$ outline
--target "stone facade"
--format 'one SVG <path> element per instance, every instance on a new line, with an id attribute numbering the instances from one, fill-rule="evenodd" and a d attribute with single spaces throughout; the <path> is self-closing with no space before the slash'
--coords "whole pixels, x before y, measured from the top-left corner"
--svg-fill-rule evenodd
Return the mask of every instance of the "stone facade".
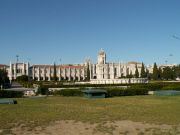
<path id="1" fill-rule="evenodd" d="M 0 68 L 1 70 L 5 70 L 9 67 L 7 65 L 1 64 L 0 63 Z"/>
<path id="2" fill-rule="evenodd" d="M 29 63 L 16 63 L 12 64 L 10 61 L 10 64 L 8 68 L 7 69 L 9 79 L 12 80 L 16 79 L 18 76 L 26 75 L 29 76 L 30 75 L 29 72 L 30 67 Z"/>
<path id="3" fill-rule="evenodd" d="M 139 72 L 140 73 L 141 71 L 142 63 L 135 62 L 121 63 L 122 62 L 117 63 L 109 62 L 109 64 L 106 60 L 106 55 L 105 51 L 101 49 L 99 53 L 98 52 L 97 64 L 91 64 L 90 62 L 90 78 L 93 79 L 101 80 L 104 79 L 111 79 L 111 80 L 115 79 L 119 79 L 131 74 L 133 75 L 135 74 L 136 66 L 136 64 Z"/>
<path id="4" fill-rule="evenodd" d="M 54 74 L 54 69 L 56 69 L 56 77 L 58 81 L 64 80 L 73 81 L 73 80 L 80 81 L 85 80 L 85 66 L 83 65 L 55 65 L 57 66 L 51 65 L 34 65 L 31 67 L 31 71 L 32 75 L 31 76 L 33 80 L 42 81 L 49 81 L 53 80 Z"/>
<path id="5" fill-rule="evenodd" d="M 109 84 L 124 83 L 138 83 L 147 82 L 147 79 L 138 78 L 132 78 L 130 79 L 124 78 L 128 75 L 135 75 L 136 65 L 140 74 L 141 71 L 142 63 L 134 62 L 123 63 L 121 62 L 107 62 L 106 58 L 106 54 L 104 50 L 101 49 L 98 54 L 97 59 L 97 63 L 95 64 L 91 63 L 90 59 L 86 60 L 84 64 L 78 64 L 58 65 L 38 65 L 40 64 L 30 66 L 29 62 L 25 63 L 21 63 L 17 62 L 12 64 L 11 62 L 9 66 L 1 66 L 2 68 L 6 67 L 8 74 L 10 80 L 13 80 L 22 75 L 26 75 L 31 79 L 38 81 L 49 81 L 54 80 L 54 71 L 56 71 L 56 77 L 58 81 L 66 80 L 69 81 L 82 81 L 86 80 L 87 77 L 88 79 L 88 72 L 86 71 L 89 71 L 90 81 L 91 79 L 90 83 L 95 84 L 106 84 L 111 83 Z"/>
<path id="6" fill-rule="evenodd" d="M 54 65 L 32 65 L 31 67 L 29 63 L 21 63 L 15 62 L 17 63 L 10 63 L 10 65 L 8 66 L 1 66 L 1 69 L 5 69 L 7 71 L 9 79 L 11 80 L 15 80 L 18 76 L 26 75 L 31 79 L 38 81 L 49 81 L 53 80 L 54 76 L 54 69 L 56 69 L 56 76 L 57 80 L 62 81 L 60 80 L 75 81 L 81 81 L 85 80 L 87 69 L 86 65 L 85 64 L 67 65 L 56 65 L 54 68 Z"/>

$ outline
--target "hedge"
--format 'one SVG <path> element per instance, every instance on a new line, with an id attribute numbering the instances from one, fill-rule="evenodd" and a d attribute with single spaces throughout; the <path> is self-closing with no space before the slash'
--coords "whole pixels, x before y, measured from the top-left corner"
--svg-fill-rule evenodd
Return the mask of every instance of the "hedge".
<path id="1" fill-rule="evenodd" d="M 142 88 L 144 88 L 148 89 L 152 91 L 161 90 L 180 90 L 180 83 L 178 82 L 161 82 L 157 83 L 150 83 L 145 85 L 141 85 Z"/>
<path id="2" fill-rule="evenodd" d="M 175 90 L 180 91 L 180 85 L 174 86 L 169 85 L 171 86 L 166 86 L 161 89 L 164 90 Z"/>
<path id="3" fill-rule="evenodd" d="M 0 98 L 22 98 L 24 94 L 22 91 L 12 91 L 0 90 Z"/>
<path id="4" fill-rule="evenodd" d="M 105 87 L 120 86 L 130 86 L 135 84 L 76 84 L 68 85 L 56 84 L 58 85 L 52 84 L 43 84 L 43 82 L 38 82 L 40 83 L 35 83 L 38 84 L 42 87 L 46 89 L 51 88 L 66 88 L 77 87 L 81 88 L 88 87 Z"/>
<path id="5" fill-rule="evenodd" d="M 128 96 L 143 95 L 147 95 L 148 93 L 148 89 L 142 88 L 132 88 L 122 89 L 118 88 L 114 88 L 112 89 L 107 89 L 107 97 L 122 96 Z"/>
<path id="6" fill-rule="evenodd" d="M 139 89 L 131 88 L 126 89 L 118 88 L 107 89 L 109 88 L 105 89 L 107 90 L 107 95 L 106 95 L 107 97 L 122 96 L 127 96 L 142 95 L 146 95 L 148 94 L 148 90 L 146 89 L 144 89 L 140 88 L 142 89 L 137 88 Z M 82 96 L 83 94 L 81 89 L 66 89 L 62 90 L 53 92 L 53 95 L 68 96 Z"/>
<path id="7" fill-rule="evenodd" d="M 107 95 L 111 97 L 112 96 L 123 96 L 140 95 L 145 95 L 149 92 L 147 91 L 166 90 L 164 89 L 170 90 L 168 89 L 176 90 L 180 90 L 180 83 L 176 82 L 154 82 L 156 83 L 140 84 L 125 84 L 107 85 L 109 84 L 103 85 L 105 84 L 97 85 L 86 84 L 84 85 L 42 85 L 42 84 L 40 85 L 39 94 L 50 94 L 66 96 L 82 96 L 81 90 L 75 89 L 71 90 L 69 89 L 63 90 L 60 92 L 50 93 L 48 92 L 48 88 L 66 88 L 71 87 L 78 88 L 82 89 L 86 87 L 101 87 L 106 90 L 108 94 Z M 115 87 L 116 86 L 128 86 L 128 88 L 127 89 L 119 88 Z M 113 85 L 114 87 L 112 87 Z"/>
<path id="8" fill-rule="evenodd" d="M 56 91 L 52 94 L 56 95 L 67 96 L 82 96 L 83 95 L 82 90 L 78 89 L 62 89 L 64 90 Z"/>

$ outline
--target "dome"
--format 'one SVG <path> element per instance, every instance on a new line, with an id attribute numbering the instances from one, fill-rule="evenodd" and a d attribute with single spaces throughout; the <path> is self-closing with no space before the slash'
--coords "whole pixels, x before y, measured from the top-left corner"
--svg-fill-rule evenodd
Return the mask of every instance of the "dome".
<path id="1" fill-rule="evenodd" d="M 99 52 L 99 55 L 104 55 L 105 53 L 105 52 L 102 48 Z"/>

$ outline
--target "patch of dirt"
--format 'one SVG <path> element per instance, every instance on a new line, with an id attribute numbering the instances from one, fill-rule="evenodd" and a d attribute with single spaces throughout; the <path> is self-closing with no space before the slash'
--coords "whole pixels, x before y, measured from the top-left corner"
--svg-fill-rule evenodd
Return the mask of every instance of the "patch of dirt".
<path id="1" fill-rule="evenodd" d="M 166 124 L 162 125 L 151 124 L 139 122 L 133 122 L 128 120 L 111 122 L 106 122 L 93 124 L 80 122 L 76 122 L 72 120 L 68 120 L 64 121 L 57 121 L 53 123 L 52 123 L 46 127 L 39 127 L 39 126 L 32 129 L 27 127 L 18 126 L 18 127 L 12 129 L 11 132 L 14 135 L 142 135 L 146 134 L 147 135 L 158 134 L 169 135 L 180 134 L 180 124 L 179 126 L 165 125 Z"/>

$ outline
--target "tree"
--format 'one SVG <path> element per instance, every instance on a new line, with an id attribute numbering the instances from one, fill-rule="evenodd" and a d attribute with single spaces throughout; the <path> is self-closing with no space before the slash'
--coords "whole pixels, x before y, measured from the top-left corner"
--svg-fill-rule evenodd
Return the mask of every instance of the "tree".
<path id="1" fill-rule="evenodd" d="M 148 72 L 150 71 L 147 69 L 146 70 L 146 74 L 148 79 L 150 80 L 152 78 L 152 74 Z"/>
<path id="2" fill-rule="evenodd" d="M 143 78 L 147 77 L 147 75 L 145 71 L 145 67 L 143 62 L 142 64 L 141 71 L 141 77 Z"/>
<path id="3" fill-rule="evenodd" d="M 57 76 L 56 65 L 54 61 L 54 66 L 53 79 L 55 81 L 57 81 Z"/>
<path id="4" fill-rule="evenodd" d="M 135 76 L 135 78 L 139 78 L 139 72 L 137 67 L 137 63 L 136 65 Z"/>
<path id="5" fill-rule="evenodd" d="M 129 72 L 131 73 L 127 75 L 126 78 L 133 78 L 132 71 Z"/>
<path id="6" fill-rule="evenodd" d="M 175 79 L 175 78 L 173 70 L 169 67 L 165 67 L 163 70 L 163 71 L 162 75 L 163 79 L 170 80 Z"/>
<path id="7" fill-rule="evenodd" d="M 158 78 L 159 75 L 159 72 L 157 66 L 156 62 L 155 64 L 154 62 L 153 70 L 152 79 L 154 80 L 158 80 L 159 76 Z"/>
<path id="8" fill-rule="evenodd" d="M 159 66 L 158 73 L 158 79 L 162 79 L 162 76 L 163 72 L 161 68 Z"/>
<path id="9" fill-rule="evenodd" d="M 8 86 L 6 87 L 9 87 L 9 82 L 10 84 L 9 79 L 7 75 L 7 72 L 4 70 L 0 69 L 0 85 L 5 86 L 5 88 L 7 84 Z"/>
<path id="10" fill-rule="evenodd" d="M 180 65 L 176 65 L 178 66 L 174 66 L 173 69 L 175 77 L 176 78 L 180 78 Z"/>

